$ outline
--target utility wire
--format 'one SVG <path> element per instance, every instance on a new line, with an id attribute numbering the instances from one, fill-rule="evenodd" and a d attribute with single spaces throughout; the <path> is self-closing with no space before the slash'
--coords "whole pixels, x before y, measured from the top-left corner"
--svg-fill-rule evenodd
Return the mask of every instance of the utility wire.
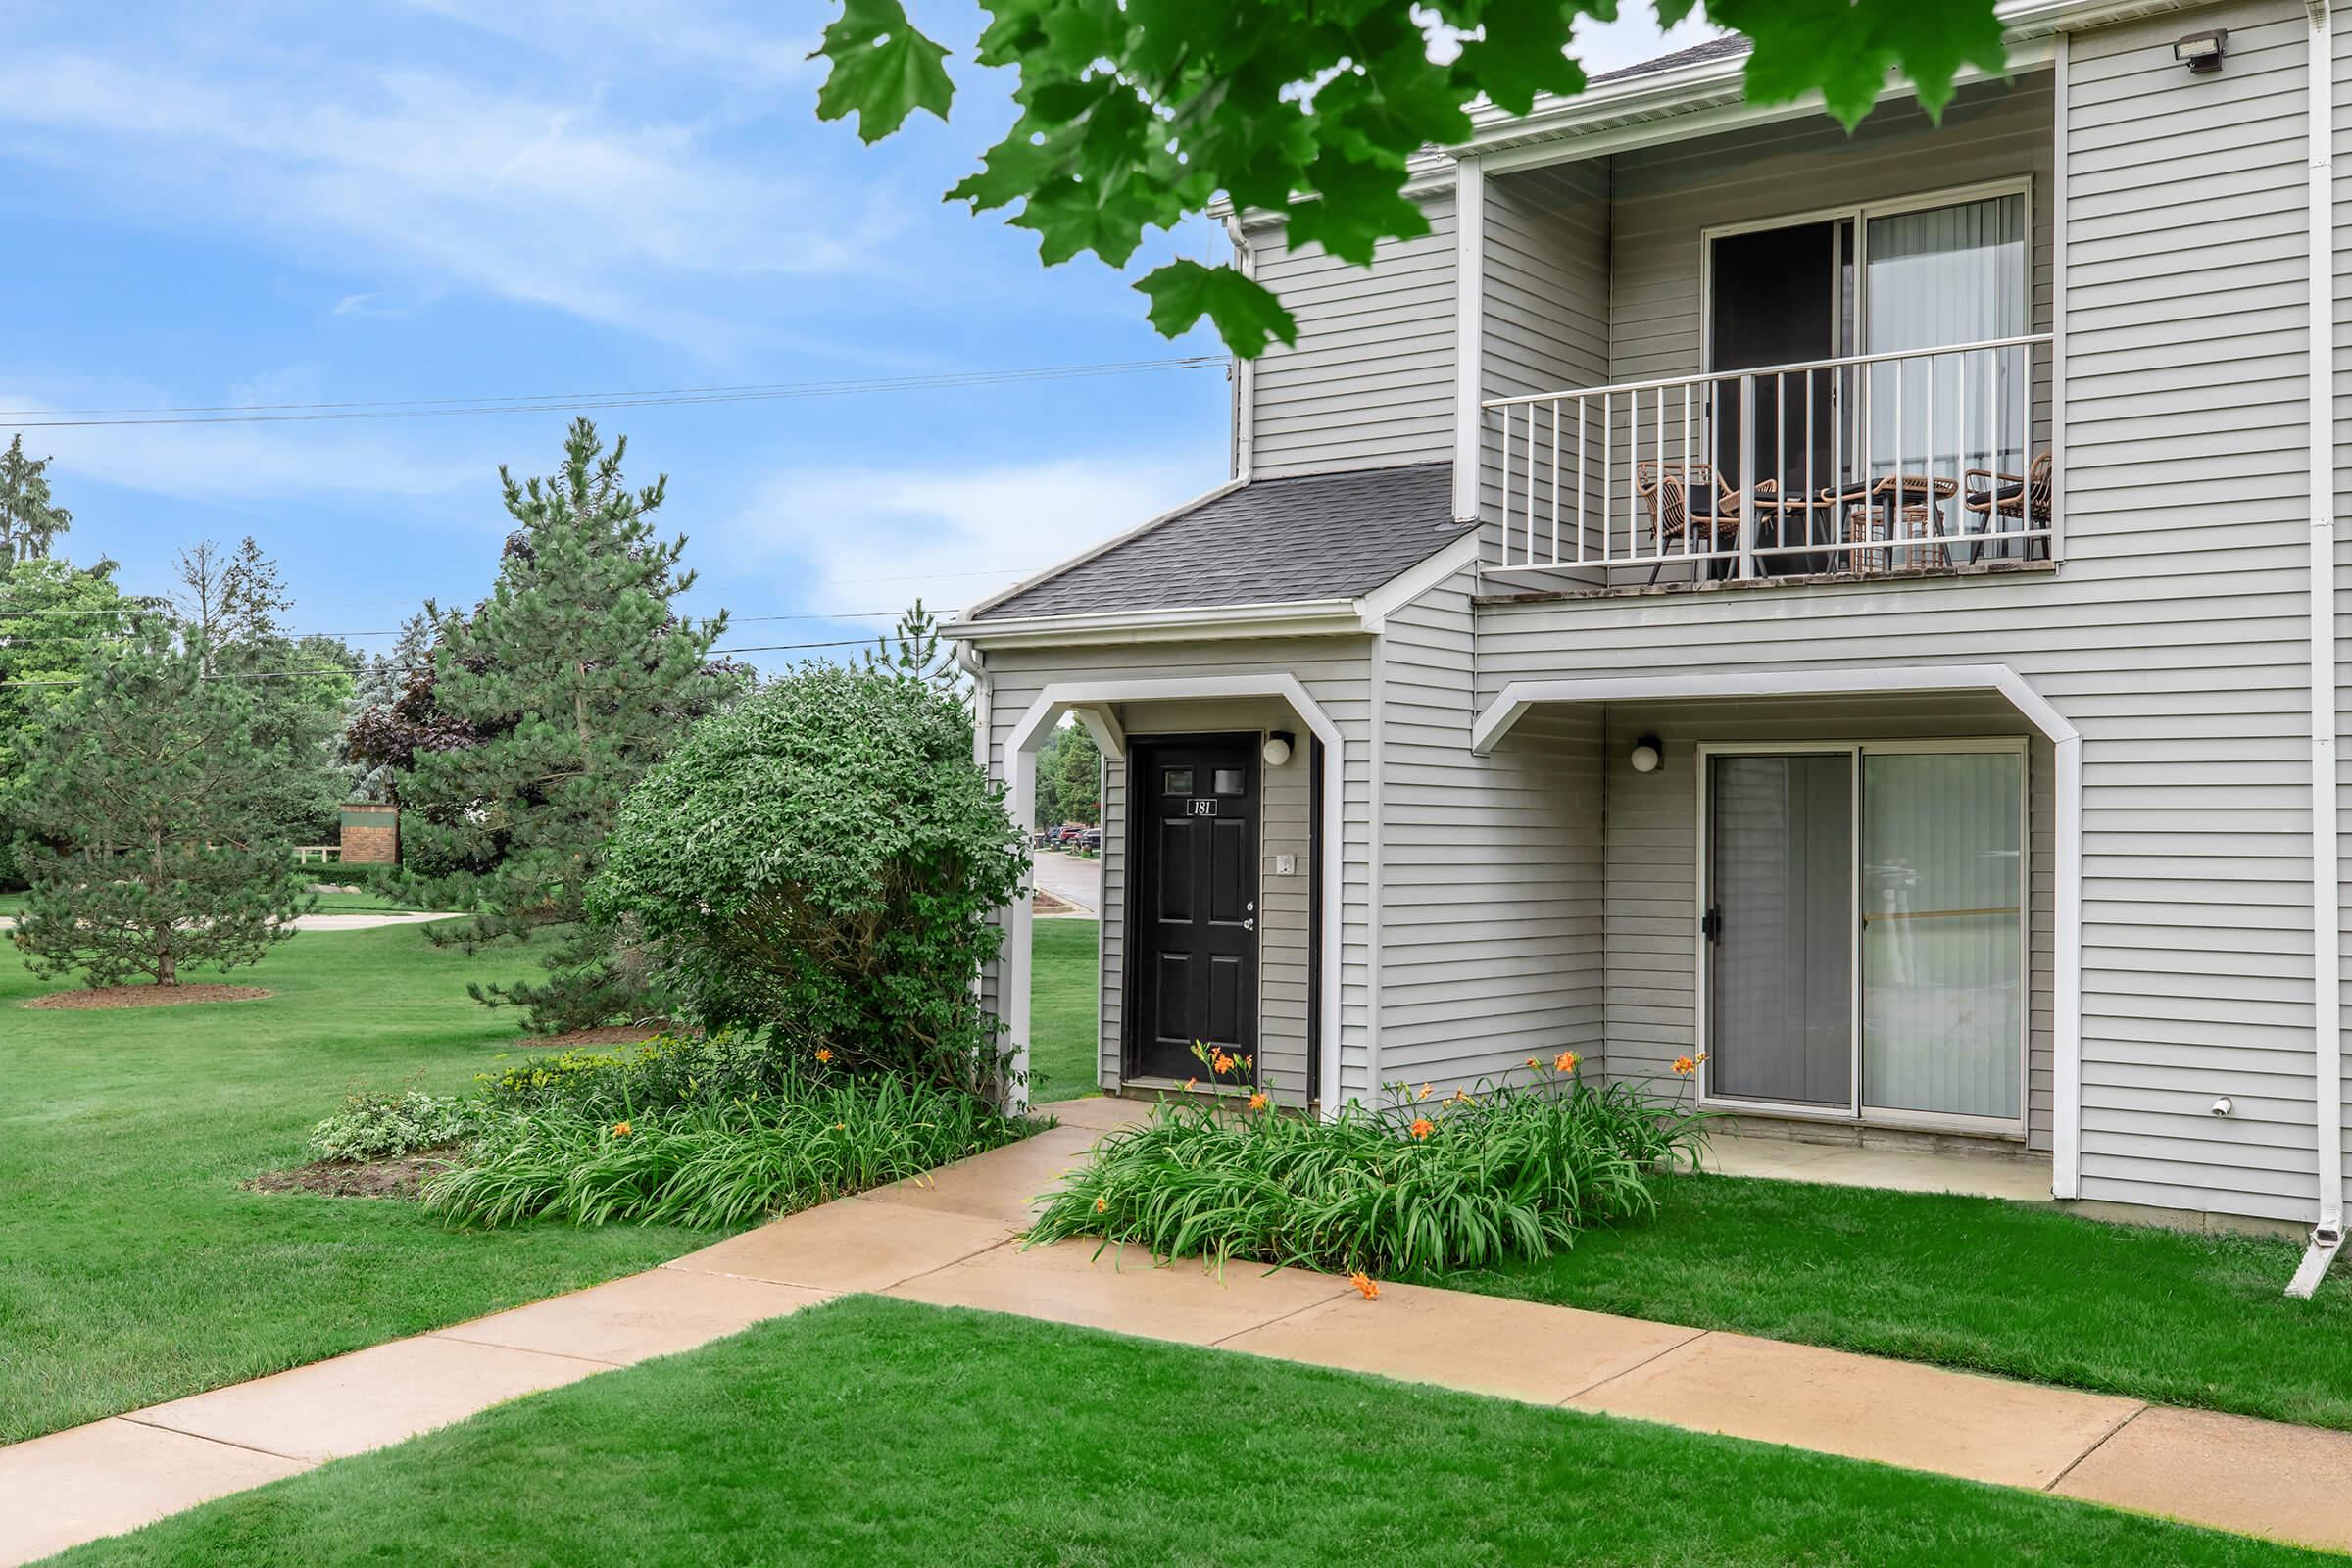
<path id="1" fill-rule="evenodd" d="M 216 673 L 197 677 L 207 681 L 282 679 L 338 675 L 349 676 L 360 672 L 346 666 L 326 666 L 307 669 Z M 712 649 L 712 656 L 776 651 L 788 651 L 869 646 L 878 639 L 869 637 L 848 639 Z M 21 679 L 0 681 L 0 689 L 81 685 L 87 677 L 60 677 L 44 679 Z M 432 665 L 402 665 L 397 667 L 404 672 L 431 669 Z"/>
<path id="2" fill-rule="evenodd" d="M 628 392 L 596 392 L 397 400 L 361 403 L 270 404 L 71 410 L 0 410 L 0 424 L 21 429 L 106 426 L 340 421 L 366 419 L 414 418 L 809 399 L 1050 381 L 1225 367 L 1226 357 L 1218 355 L 1194 355 L 1166 359 L 826 381 L 688 387 Z"/>

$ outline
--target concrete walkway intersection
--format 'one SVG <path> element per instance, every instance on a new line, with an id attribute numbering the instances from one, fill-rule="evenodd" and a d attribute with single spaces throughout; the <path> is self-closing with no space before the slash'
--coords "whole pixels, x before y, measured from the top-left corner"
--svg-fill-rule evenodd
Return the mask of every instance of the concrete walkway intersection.
<path id="1" fill-rule="evenodd" d="M 1089 1099 L 1051 1106 L 1065 1125 L 914 1180 L 785 1217 L 635 1277 L 0 1449 L 0 1565 L 16 1564 L 462 1418 L 503 1400 L 698 1345 L 854 1291 L 991 1310 L 1718 1433 L 2076 1497 L 2313 1545 L 2352 1550 L 2352 1434 L 2197 1412 L 1712 1331 L 1415 1286 L 1384 1285 L 1373 1301 L 1333 1276 L 1234 1264 L 1221 1276 L 1076 1242 L 1018 1248 L 1034 1200 L 1102 1134 L 1144 1113 L 1134 1103 Z"/>

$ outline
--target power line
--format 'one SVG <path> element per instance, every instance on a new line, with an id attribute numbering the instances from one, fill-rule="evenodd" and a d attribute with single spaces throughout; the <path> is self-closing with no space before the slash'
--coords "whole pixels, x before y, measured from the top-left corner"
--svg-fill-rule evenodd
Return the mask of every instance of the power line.
<path id="1" fill-rule="evenodd" d="M 809 399 L 1038 382 L 1225 367 L 1224 355 L 1194 355 L 1161 359 L 841 380 L 689 387 L 626 392 L 591 392 L 392 400 L 358 403 L 265 404 L 73 410 L 0 410 L 0 423 L 23 429 L 137 425 L 312 422 L 514 414 Z"/>
<path id="2" fill-rule="evenodd" d="M 350 676 L 361 672 L 350 667 L 337 665 L 306 669 L 215 673 L 196 677 L 207 681 L 283 679 L 338 675 Z M 775 651 L 790 651 L 869 646 L 877 640 L 871 636 L 846 639 L 713 649 L 709 652 L 713 656 Z M 85 682 L 86 677 L 60 677 L 44 679 L 20 679 L 0 681 L 0 689 L 78 685 Z M 393 666 L 405 672 L 431 669 L 431 665 Z"/>

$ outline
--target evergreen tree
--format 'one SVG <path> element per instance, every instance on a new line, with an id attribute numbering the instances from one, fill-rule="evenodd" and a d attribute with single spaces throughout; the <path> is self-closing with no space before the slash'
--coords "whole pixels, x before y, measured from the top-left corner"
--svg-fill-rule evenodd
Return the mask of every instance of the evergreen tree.
<path id="1" fill-rule="evenodd" d="M 23 830 L 18 848 L 32 881 L 24 912 L 11 936 L 36 973 L 58 978 L 82 969 L 93 987 L 120 984 L 139 975 L 170 987 L 191 963 L 230 966 L 258 962 L 271 944 L 292 935 L 288 924 L 304 904 L 289 843 L 262 832 L 262 806 L 277 760 L 256 741 L 259 705 L 248 683 L 205 678 L 203 648 L 178 642 L 167 623 L 150 619 L 122 642 L 94 651 L 75 686 L 40 727 L 19 795 Z"/>
<path id="2" fill-rule="evenodd" d="M 1099 827 L 1101 820 L 1101 751 L 1090 730 L 1075 722 L 1064 722 L 1036 756 L 1036 813 L 1033 825 L 1038 828 L 1057 828 L 1072 821 Z"/>
<path id="3" fill-rule="evenodd" d="M 0 456 L 0 565 L 48 558 L 55 536 L 70 529 L 72 513 L 54 504 L 45 471 L 52 459 L 30 460 L 24 455 L 21 431 Z"/>
<path id="4" fill-rule="evenodd" d="M 461 937 L 470 946 L 556 926 L 564 936 L 546 958 L 547 982 L 471 988 L 479 1001 L 526 1006 L 531 1027 L 545 1032 L 586 1027 L 648 1010 L 644 982 L 619 937 L 585 923 L 584 890 L 603 865 L 605 844 L 626 793 L 680 740 L 690 724 L 742 690 L 742 673 L 710 659 L 725 616 L 696 623 L 676 615 L 671 603 L 694 579 L 677 568 L 685 540 L 657 538 L 650 515 L 662 504 L 666 480 L 633 491 L 622 477 L 625 438 L 607 451 L 592 422 L 581 417 L 568 431 L 562 472 L 519 484 L 501 467 L 505 506 L 516 523 L 492 593 L 468 615 L 426 607 L 433 622 L 431 709 L 467 731 L 469 744 L 415 751 L 397 793 L 414 810 L 403 822 L 416 856 L 442 864 L 489 866 L 472 890 L 479 912 Z"/>
<path id="5" fill-rule="evenodd" d="M 12 852 L 18 809 L 15 800 L 24 783 L 31 749 L 45 714 L 66 702 L 90 653 L 124 635 L 140 607 L 122 596 L 113 579 L 116 564 L 107 560 L 90 568 L 78 568 L 64 560 L 37 558 L 14 563 L 0 558 L 0 889 L 23 885 Z"/>
<path id="6" fill-rule="evenodd" d="M 952 649 L 941 636 L 942 623 L 917 597 L 911 608 L 902 613 L 892 633 L 878 639 L 875 648 L 865 653 L 865 668 L 871 672 L 898 675 L 913 679 L 942 694 L 960 699 L 964 694 L 964 679 Z"/>

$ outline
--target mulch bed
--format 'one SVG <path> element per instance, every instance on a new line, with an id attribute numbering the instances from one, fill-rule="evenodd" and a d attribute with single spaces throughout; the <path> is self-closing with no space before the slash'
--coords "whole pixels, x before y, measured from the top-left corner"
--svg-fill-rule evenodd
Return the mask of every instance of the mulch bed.
<path id="1" fill-rule="evenodd" d="M 329 1197 L 416 1199 L 423 1180 L 450 1162 L 455 1150 L 445 1148 L 418 1152 L 404 1156 L 371 1161 L 318 1161 L 289 1170 L 265 1173 L 246 1184 L 249 1190 L 266 1193 L 301 1192 Z"/>
<path id="2" fill-rule="evenodd" d="M 147 1007 L 211 1003 L 239 1002 L 270 997 L 272 993 L 266 988 L 214 984 L 185 984 L 168 987 L 149 984 L 140 984 L 59 992 L 35 998 L 25 1004 L 27 1007 L 58 1010 L 86 1010 Z"/>
<path id="3" fill-rule="evenodd" d="M 1076 905 L 1043 889 L 1037 889 L 1032 892 L 1033 914 L 1054 916 L 1081 912 Z"/>
<path id="4" fill-rule="evenodd" d="M 526 1035 L 514 1040 L 514 1045 L 520 1048 L 561 1050 L 604 1046 L 636 1044 L 653 1039 L 669 1030 L 670 1026 L 664 1020 L 644 1024 L 605 1026 L 546 1036 Z"/>

